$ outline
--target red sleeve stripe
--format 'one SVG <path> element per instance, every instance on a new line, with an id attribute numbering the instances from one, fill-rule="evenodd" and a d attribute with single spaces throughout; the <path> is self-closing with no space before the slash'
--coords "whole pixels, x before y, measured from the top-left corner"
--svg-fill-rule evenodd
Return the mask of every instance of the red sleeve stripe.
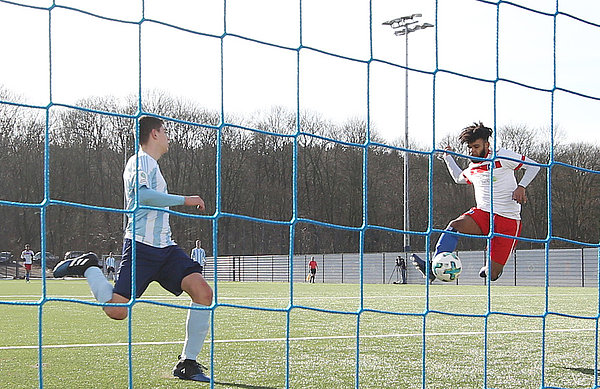
<path id="1" fill-rule="evenodd" d="M 472 184 L 472 182 L 468 179 L 464 173 L 461 173 L 464 179 L 466 180 L 467 184 Z"/>
<path id="2" fill-rule="evenodd" d="M 520 169 L 523 165 L 523 163 L 521 163 L 514 169 L 515 171 Z M 521 156 L 521 160 L 524 161 L 525 161 L 525 156 Z"/>

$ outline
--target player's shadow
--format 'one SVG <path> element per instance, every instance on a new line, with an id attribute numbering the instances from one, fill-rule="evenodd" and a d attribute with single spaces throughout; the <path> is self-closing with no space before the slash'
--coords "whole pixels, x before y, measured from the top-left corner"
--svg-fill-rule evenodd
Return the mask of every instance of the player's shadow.
<path id="1" fill-rule="evenodd" d="M 239 388 L 246 389 L 279 389 L 276 387 L 264 386 L 260 386 L 243 384 L 233 383 L 221 382 L 215 381 L 214 384 L 216 386 L 222 386 Z"/>
<path id="2" fill-rule="evenodd" d="M 568 367 L 564 367 L 565 369 L 575 371 L 584 374 L 589 375 L 593 375 L 595 374 L 595 370 L 590 368 L 580 368 Z"/>

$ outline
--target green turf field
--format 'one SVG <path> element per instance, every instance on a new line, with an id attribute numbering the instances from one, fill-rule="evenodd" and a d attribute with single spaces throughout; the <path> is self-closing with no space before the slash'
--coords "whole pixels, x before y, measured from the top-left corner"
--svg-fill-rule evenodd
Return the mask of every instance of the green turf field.
<path id="1" fill-rule="evenodd" d="M 488 311 L 487 287 L 476 286 L 431 285 L 428 308 L 425 286 L 408 285 L 364 285 L 363 311 L 360 317 L 359 386 L 366 388 L 422 388 L 423 342 L 422 329 L 426 328 L 425 348 L 426 388 L 538 388 L 542 386 L 542 354 L 545 358 L 544 386 L 548 387 L 585 388 L 594 386 L 596 320 L 547 315 L 545 343 L 542 335 L 543 319 L 494 314 L 488 318 L 487 378 L 484 382 L 484 347 L 485 319 L 481 317 L 453 316 L 429 312 L 424 323 L 422 314 L 427 310 L 482 315 Z M 286 331 L 290 284 L 276 283 L 223 283 L 218 284 L 218 303 L 285 310 L 278 312 L 223 306 L 216 307 L 214 319 L 214 386 L 220 388 L 281 388 L 286 386 Z M 355 386 L 357 312 L 360 308 L 360 285 L 294 284 L 294 304 L 319 309 L 315 310 L 295 308 L 290 311 L 289 386 L 293 388 L 347 388 Z M 99 307 L 74 302 L 46 302 L 43 307 L 43 381 L 45 388 L 126 388 L 128 384 L 128 321 L 114 321 L 106 317 Z M 133 385 L 137 388 L 169 388 L 210 387 L 204 384 L 177 380 L 170 375 L 182 346 L 186 310 L 138 302 L 133 308 L 132 323 Z M 38 307 L 0 304 L 0 388 L 34 388 L 39 386 L 37 346 L 38 340 Z M 541 315 L 545 312 L 546 300 L 544 287 L 495 287 L 491 289 L 491 311 L 513 314 Z M 548 310 L 569 315 L 596 317 L 598 313 L 598 290 L 593 288 L 550 288 L 547 302 Z M 0 301 L 37 301 L 43 288 L 39 280 L 28 284 L 17 281 L 0 281 Z M 77 298 L 87 302 L 93 301 L 85 280 L 47 280 L 47 297 Z M 152 285 L 143 297 L 159 302 L 187 306 L 187 298 L 171 296 L 157 285 Z M 210 367 L 210 335 L 198 361 Z M 320 309 L 353 312 L 349 314 L 321 312 Z M 406 315 L 395 315 L 378 311 L 402 312 Z"/>

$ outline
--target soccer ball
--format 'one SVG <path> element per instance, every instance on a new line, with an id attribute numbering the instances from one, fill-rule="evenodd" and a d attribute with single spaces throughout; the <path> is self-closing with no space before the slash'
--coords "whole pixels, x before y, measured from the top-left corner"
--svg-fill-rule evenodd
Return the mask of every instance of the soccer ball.
<path id="1" fill-rule="evenodd" d="M 461 272 L 462 268 L 462 264 L 460 260 L 457 255 L 451 252 L 441 252 L 435 256 L 433 260 L 431 265 L 433 274 L 435 275 L 437 279 L 446 282 L 450 282 L 456 280 L 459 276 Z"/>

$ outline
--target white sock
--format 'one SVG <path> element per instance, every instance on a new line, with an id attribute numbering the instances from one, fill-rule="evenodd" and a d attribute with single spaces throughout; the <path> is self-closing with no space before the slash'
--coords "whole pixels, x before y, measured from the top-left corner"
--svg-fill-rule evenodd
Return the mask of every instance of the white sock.
<path id="1" fill-rule="evenodd" d="M 84 276 L 85 276 L 92 292 L 97 301 L 101 303 L 105 303 L 112 299 L 113 291 L 113 287 L 108 281 L 103 274 L 100 268 L 95 266 L 91 266 L 84 272 Z"/>
<path id="2" fill-rule="evenodd" d="M 210 310 L 203 310 L 189 309 L 186 322 L 186 336 L 181 357 L 183 359 L 187 359 L 196 360 L 202 348 L 209 328 Z M 190 307 L 204 307 L 204 305 L 191 302 Z"/>

